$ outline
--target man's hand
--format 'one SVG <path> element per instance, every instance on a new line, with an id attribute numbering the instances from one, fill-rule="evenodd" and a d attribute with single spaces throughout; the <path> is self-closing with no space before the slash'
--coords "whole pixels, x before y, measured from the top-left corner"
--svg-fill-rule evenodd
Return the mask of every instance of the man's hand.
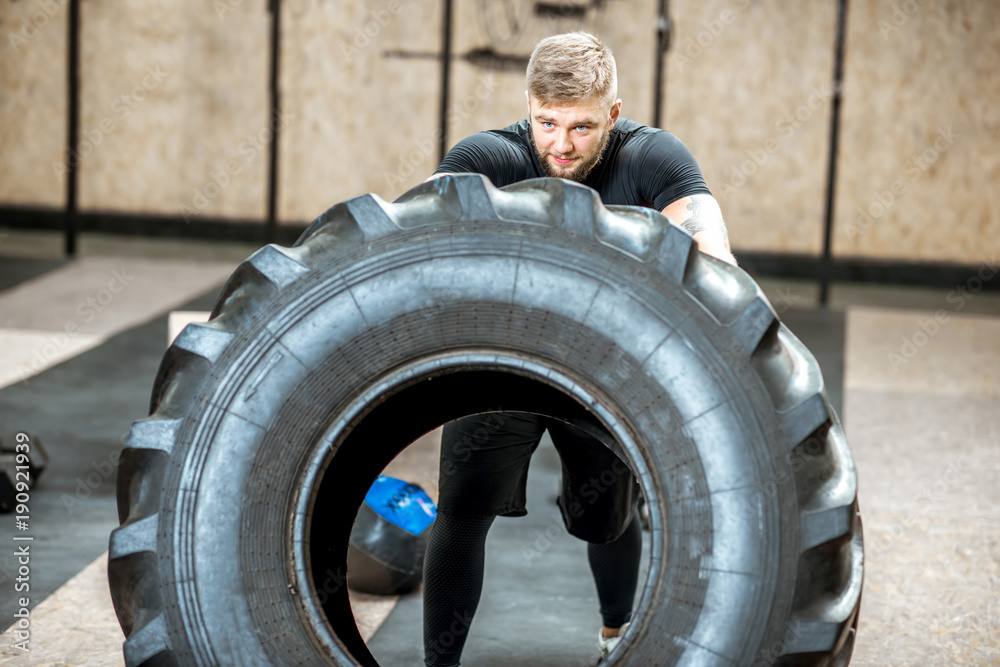
<path id="1" fill-rule="evenodd" d="M 713 196 L 706 194 L 698 194 L 679 199 L 663 209 L 662 213 L 691 233 L 698 245 L 699 250 L 736 266 L 737 262 L 731 251 L 727 232 L 720 208 Z"/>

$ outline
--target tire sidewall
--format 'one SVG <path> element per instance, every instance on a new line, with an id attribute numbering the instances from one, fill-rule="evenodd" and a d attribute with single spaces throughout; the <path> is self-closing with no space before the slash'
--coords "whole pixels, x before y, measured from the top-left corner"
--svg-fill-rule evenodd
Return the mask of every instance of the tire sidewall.
<path id="1" fill-rule="evenodd" d="M 772 632 L 770 619 L 786 617 L 792 599 L 776 595 L 780 579 L 794 579 L 798 546 L 780 543 L 798 517 L 793 485 L 775 483 L 784 463 L 772 449 L 779 427 L 759 379 L 710 314 L 678 286 L 622 253 L 557 230 L 507 223 L 485 223 L 404 231 L 342 256 L 287 288 L 254 327 L 229 345 L 202 386 L 176 444 L 163 495 L 160 553 L 167 611 L 189 636 L 172 638 L 180 660 L 267 665 L 293 641 L 310 661 L 353 664 L 344 647 L 316 622 L 318 583 L 305 577 L 303 537 L 309 518 L 308 499 L 326 466 L 337 467 L 336 445 L 373 396 L 413 384 L 427 367 L 450 373 L 462 355 L 496 355 L 497 364 L 601 402 L 594 409 L 623 445 L 651 502 L 652 561 L 635 628 L 616 655 L 627 664 L 747 664 Z M 297 424 L 303 438 L 293 438 L 277 424 Z M 333 368 L 343 372 L 338 381 L 325 377 Z"/>

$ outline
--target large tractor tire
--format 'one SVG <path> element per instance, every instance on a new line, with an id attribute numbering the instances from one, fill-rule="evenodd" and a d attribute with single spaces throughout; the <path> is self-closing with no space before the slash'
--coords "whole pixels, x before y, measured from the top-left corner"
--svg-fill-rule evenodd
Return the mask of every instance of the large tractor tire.
<path id="1" fill-rule="evenodd" d="M 458 175 L 423 184 L 392 203 L 368 195 L 334 206 L 309 227 L 293 247 L 266 246 L 241 265 L 226 286 L 209 323 L 189 325 L 167 351 L 155 381 L 149 417 L 134 423 L 122 454 L 118 478 L 119 527 L 111 535 L 109 577 L 128 665 L 377 665 L 355 626 L 346 586 L 346 550 L 356 510 L 379 472 L 407 444 L 439 425 L 467 414 L 495 411 L 535 412 L 570 421 L 599 420 L 639 479 L 650 509 L 651 563 L 631 630 L 610 660 L 622 665 L 846 665 L 851 655 L 861 592 L 863 552 L 854 465 L 814 357 L 781 323 L 753 279 L 739 269 L 698 252 L 690 235 L 653 210 L 603 206 L 594 190 L 567 181 L 539 178 L 498 190 L 480 175 Z"/>

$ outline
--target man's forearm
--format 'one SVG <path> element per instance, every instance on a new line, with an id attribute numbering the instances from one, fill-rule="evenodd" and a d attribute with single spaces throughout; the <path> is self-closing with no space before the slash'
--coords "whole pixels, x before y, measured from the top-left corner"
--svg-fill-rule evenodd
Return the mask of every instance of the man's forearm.
<path id="1" fill-rule="evenodd" d="M 698 245 L 699 250 L 735 265 L 737 262 L 730 249 L 728 233 L 718 204 L 712 195 L 700 194 L 683 198 L 667 206 L 662 212 L 691 234 Z"/>

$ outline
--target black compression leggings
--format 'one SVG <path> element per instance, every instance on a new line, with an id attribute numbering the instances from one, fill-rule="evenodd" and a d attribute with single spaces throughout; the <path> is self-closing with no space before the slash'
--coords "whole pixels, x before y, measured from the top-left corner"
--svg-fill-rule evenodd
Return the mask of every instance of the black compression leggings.
<path id="1" fill-rule="evenodd" d="M 642 548 L 642 528 L 638 510 L 635 510 L 627 528 L 616 540 L 605 544 L 588 543 L 588 558 L 597 589 L 603 625 L 610 628 L 618 628 L 630 621 L 633 603 L 638 581 Z"/>
<path id="2" fill-rule="evenodd" d="M 485 558 L 485 541 L 494 516 L 469 516 L 439 511 L 429 540 L 426 558 L 423 595 L 425 664 L 429 667 L 454 667 L 458 665 L 471 623 L 481 596 Z M 641 524 L 637 511 L 623 534 L 608 544 L 588 544 L 588 558 L 597 588 L 603 622 L 606 627 L 617 628 L 629 621 L 636 588 L 641 557 Z"/>
<path id="3" fill-rule="evenodd" d="M 485 558 L 485 544 L 488 531 L 495 517 L 491 515 L 456 515 L 439 510 L 430 535 L 424 566 L 424 644 L 425 664 L 429 667 L 450 667 L 458 665 L 472 619 L 478 605 L 482 589 Z"/>

